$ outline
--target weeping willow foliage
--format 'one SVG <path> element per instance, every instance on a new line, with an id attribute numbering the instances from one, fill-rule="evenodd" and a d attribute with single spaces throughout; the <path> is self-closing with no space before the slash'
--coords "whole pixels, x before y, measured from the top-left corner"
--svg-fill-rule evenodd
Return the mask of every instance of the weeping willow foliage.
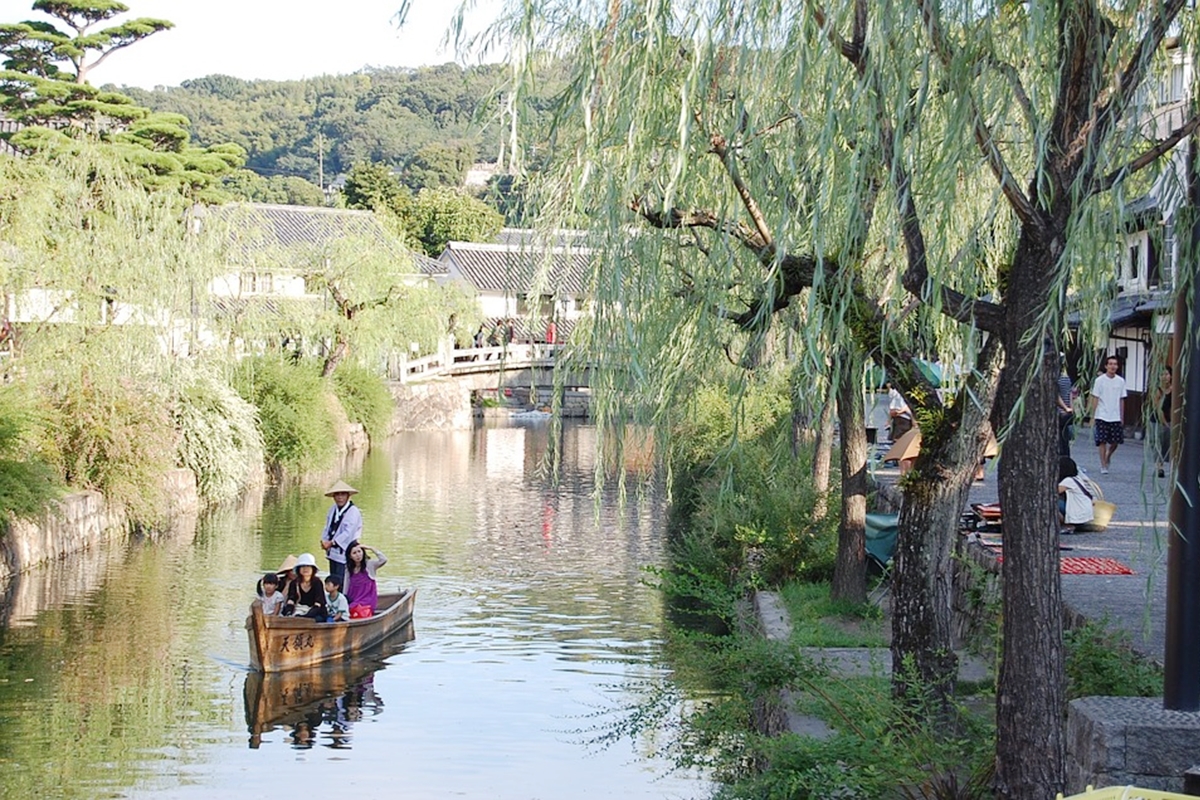
<path id="1" fill-rule="evenodd" d="M 183 199 L 178 193 L 149 191 L 129 174 L 129 168 L 103 147 L 82 147 L 69 158 L 38 157 L 0 160 L 0 280 L 10 300 L 4 312 L 18 329 L 8 375 L 38 400 L 45 420 L 38 452 L 70 488 L 99 489 L 116 507 L 124 507 L 136 521 L 154 522 L 161 506 L 162 476 L 174 466 L 176 436 L 168 410 L 169 395 L 160 372 L 186 332 L 190 306 L 189 281 L 204 280 L 206 265 L 217 263 L 205 241 L 186 239 L 182 225 Z"/>
<path id="2" fill-rule="evenodd" d="M 753 343 L 726 319 L 737 315 L 752 329 L 767 328 L 769 303 L 780 287 L 782 254 L 808 253 L 837 274 L 817 270 L 813 289 L 792 300 L 803 306 L 805 362 L 812 370 L 824 367 L 815 332 L 832 332 L 828 346 L 839 347 L 851 297 L 847 281 L 854 273 L 898 327 L 918 336 L 917 351 L 970 369 L 979 346 L 976 330 L 943 317 L 939 288 L 945 285 L 972 297 L 1003 301 L 1020 228 L 974 136 L 976 119 L 985 121 L 1018 186 L 1045 185 L 1046 142 L 1057 84 L 1059 13 L 1073 14 L 1071 4 L 981 6 L 960 1 L 933 6 L 950 60 L 944 63 L 921 18 L 922 4 L 874 6 L 862 45 L 870 54 L 868 69 L 858 75 L 828 34 L 850 35 L 854 3 L 817 4 L 784 0 L 589 3 L 537 0 L 508 6 L 508 15 L 486 37 L 508 36 L 514 45 L 513 90 L 519 97 L 544 59 L 564 59 L 574 65 L 574 79 L 558 101 L 552 165 L 532 186 L 543 227 L 582 226 L 591 232 L 595 313 L 583 347 L 614 367 L 597 385 L 600 417 L 654 416 L 710 368 L 713 348 L 739 354 Z M 1112 278 L 1129 218 L 1124 206 L 1152 187 L 1162 196 L 1176 166 L 1166 160 L 1103 194 L 1085 195 L 1085 186 L 1068 187 L 1079 199 L 1060 258 L 1045 265 L 1061 286 L 1028 336 L 1062 340 L 1065 309 L 1079 309 L 1087 342 L 1097 341 L 1114 289 Z M 922 309 L 905 311 L 912 298 L 898 280 L 906 265 L 893 179 L 901 167 L 909 177 L 924 236 Z M 1098 175 L 1117 169 L 1146 147 L 1154 131 L 1138 123 L 1117 126 L 1095 155 Z M 1126 59 L 1154 13 L 1150 3 L 1143 14 L 1103 9 L 1113 19 L 1118 52 Z M 658 230 L 646 218 L 680 212 L 698 226 Z M 864 231 L 863 185 L 877 184 L 879 195 L 870 229 Z M 864 236 L 863 257 L 843 263 Z M 883 151 L 885 126 L 900 133 Z M 1167 56 L 1156 52 L 1156 75 L 1163 74 Z"/>
<path id="3" fill-rule="evenodd" d="M 195 473 L 200 497 L 211 504 L 235 499 L 244 488 L 257 480 L 264 464 L 264 441 L 258 426 L 257 409 L 245 400 L 220 376 L 181 362 L 170 375 L 174 383 L 173 422 L 179 433 L 178 462 Z"/>
<path id="4" fill-rule="evenodd" d="M 246 358 L 237 365 L 233 378 L 233 383 L 241 397 L 257 408 L 266 459 L 269 465 L 287 474 L 294 475 L 328 466 L 335 449 L 338 420 L 327 383 L 320 377 L 317 364 L 311 361 L 295 361 L 272 356 Z"/>
<path id="5" fill-rule="evenodd" d="M 287 341 L 287 347 L 299 347 L 301 354 L 318 355 L 320 341 L 346 342 L 353 360 L 381 371 L 389 356 L 399 352 L 410 354 L 414 341 L 422 353 L 436 352 L 455 320 L 468 337 L 481 316 L 473 297 L 458 288 L 433 285 L 419 270 L 413 253 L 362 212 L 357 218 L 329 220 L 323 228 L 319 217 L 309 221 L 319 242 L 282 246 L 270 220 L 250 206 L 235 206 L 225 209 L 213 226 L 231 241 L 231 260 L 257 272 L 299 276 L 309 297 L 273 298 L 270 304 L 241 303 L 233 306 L 216 323 L 225 338 L 242 341 L 257 349 Z M 311 295 L 326 295 L 320 303 L 313 303 Z"/>
<path id="6" fill-rule="evenodd" d="M 61 482 L 51 467 L 42 460 L 39 450 L 46 421 L 36 402 L 21 385 L 11 384 L 0 387 L 0 520 L 0 531 L 6 526 L 10 514 L 23 517 L 33 516 L 45 509 L 61 490 Z"/>
<path id="7" fill-rule="evenodd" d="M 374 441 L 386 436 L 394 408 L 394 401 L 390 392 L 378 373 L 355 364 L 351 363 L 340 366 L 332 377 L 332 387 L 350 422 L 360 423 Z"/>
<path id="8" fill-rule="evenodd" d="M 103 351 L 81 343 L 79 360 L 60 362 L 58 370 L 38 385 L 49 415 L 45 453 L 70 487 L 101 491 L 109 503 L 126 510 L 132 519 L 148 524 L 159 522 L 165 503 L 164 475 L 175 467 L 177 436 L 170 419 L 169 400 L 164 386 L 143 369 L 120 375 L 111 369 Z"/>

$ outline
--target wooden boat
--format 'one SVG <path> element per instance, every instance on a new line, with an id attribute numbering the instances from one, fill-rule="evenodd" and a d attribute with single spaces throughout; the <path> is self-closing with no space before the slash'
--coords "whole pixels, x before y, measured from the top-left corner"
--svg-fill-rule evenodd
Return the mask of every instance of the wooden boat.
<path id="1" fill-rule="evenodd" d="M 307 618 L 268 616 L 263 614 L 259 601 L 253 602 L 246 623 L 249 639 L 251 667 L 260 672 L 274 672 L 311 667 L 343 656 L 354 655 L 378 643 L 412 620 L 416 589 L 411 589 L 402 593 L 380 594 L 375 615 L 369 618 L 332 623 L 319 623 Z"/>

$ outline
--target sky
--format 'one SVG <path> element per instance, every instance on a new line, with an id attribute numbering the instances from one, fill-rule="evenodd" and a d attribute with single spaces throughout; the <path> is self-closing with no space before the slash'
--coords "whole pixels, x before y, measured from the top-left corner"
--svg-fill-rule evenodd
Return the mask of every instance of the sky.
<path id="1" fill-rule="evenodd" d="M 249 80 L 262 79 L 283 80 L 354 72 L 366 66 L 416 67 L 460 60 L 442 44 L 458 0 L 411 0 L 404 25 L 398 28 L 394 19 L 405 0 L 337 0 L 330 2 L 283 0 L 122 0 L 130 9 L 129 17 L 149 17 L 173 21 L 175 28 L 157 33 L 112 55 L 88 77 L 92 85 L 115 84 L 148 88 L 177 85 L 185 80 L 220 73 Z M 0 23 L 51 18 L 32 10 L 32 0 L 0 0 Z M 479 31 L 498 12 L 501 0 L 482 0 L 468 19 L 468 31 Z M 504 57 L 498 53 L 482 60 L 499 61 Z M 479 63 L 475 56 L 464 63 Z"/>

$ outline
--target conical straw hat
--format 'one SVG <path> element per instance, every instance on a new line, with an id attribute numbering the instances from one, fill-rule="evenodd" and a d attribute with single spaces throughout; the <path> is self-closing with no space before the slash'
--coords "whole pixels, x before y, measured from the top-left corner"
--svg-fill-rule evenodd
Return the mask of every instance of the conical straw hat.
<path id="1" fill-rule="evenodd" d="M 352 495 L 358 493 L 358 490 L 341 480 L 340 480 L 324 494 L 325 496 L 330 497 L 337 493 L 345 492 Z"/>
<path id="2" fill-rule="evenodd" d="M 901 461 L 915 458 L 920 453 L 921 439 L 920 429 L 914 426 L 893 443 L 891 447 L 883 457 L 883 461 Z"/>
<path id="3" fill-rule="evenodd" d="M 267 570 L 269 571 L 273 571 L 278 574 L 287 573 L 291 572 L 294 568 L 296 564 L 297 558 L 294 554 L 288 554 L 278 567 L 273 570 Z"/>

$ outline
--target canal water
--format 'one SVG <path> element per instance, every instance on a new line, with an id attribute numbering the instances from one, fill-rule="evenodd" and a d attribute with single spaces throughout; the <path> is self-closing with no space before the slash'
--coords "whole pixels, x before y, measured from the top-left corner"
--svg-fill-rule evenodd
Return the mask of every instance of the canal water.
<path id="1" fill-rule="evenodd" d="M 206 515 L 193 529 L 160 542 L 135 542 L 84 553 L 21 577 L 0 621 L 0 797 L 29 798 L 353 797 L 358 798 L 704 798 L 713 789 L 700 774 L 676 771 L 659 750 L 671 732 L 651 731 L 628 737 L 629 719 L 673 687 L 662 653 L 664 609 L 644 570 L 663 561 L 662 502 L 654 493 L 630 491 L 620 504 L 613 487 L 594 493 L 595 430 L 583 424 L 563 427 L 558 469 L 545 470 L 551 426 L 509 424 L 470 431 L 405 433 L 346 472 L 365 519 L 364 541 L 390 558 L 380 572 L 381 591 L 413 586 L 419 590 L 413 627 L 370 657 L 301 676 L 262 677 L 250 672 L 244 620 L 256 577 L 291 553 L 320 552 L 317 543 L 328 501 L 319 487 L 281 491 Z M 635 480 L 640 464 L 623 466 Z"/>

